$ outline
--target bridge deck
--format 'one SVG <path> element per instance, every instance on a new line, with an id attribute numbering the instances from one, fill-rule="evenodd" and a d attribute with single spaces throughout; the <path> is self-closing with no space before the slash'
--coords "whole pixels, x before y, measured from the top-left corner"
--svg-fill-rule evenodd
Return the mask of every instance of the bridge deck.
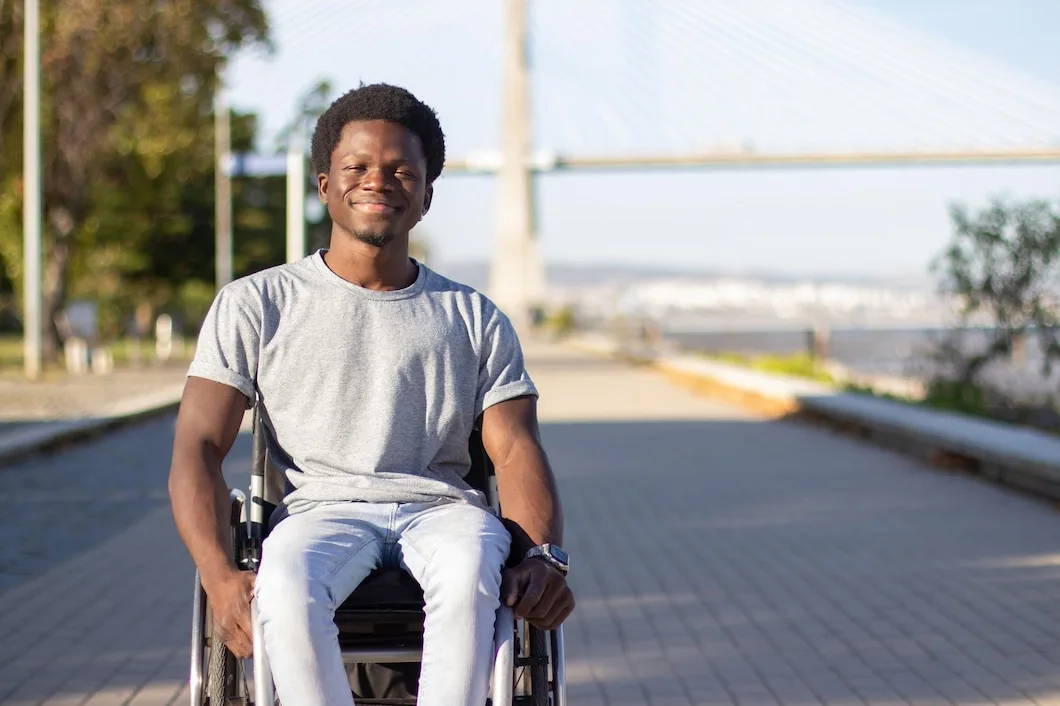
<path id="1" fill-rule="evenodd" d="M 931 471 L 894 454 L 804 425 L 763 420 L 691 395 L 651 374 L 548 347 L 530 347 L 531 369 L 542 390 L 543 433 L 563 491 L 578 608 L 568 625 L 568 682 L 572 704 L 1036 704 L 1060 703 L 1060 521 L 1053 508 L 968 478 Z M 184 704 L 192 569 L 173 528 L 164 493 L 172 419 L 163 419 L 126 429 L 90 444 L 0 470 L 0 541 L 0 702 L 8 704 Z M 228 475 L 244 482 L 249 443 L 241 439 Z"/>

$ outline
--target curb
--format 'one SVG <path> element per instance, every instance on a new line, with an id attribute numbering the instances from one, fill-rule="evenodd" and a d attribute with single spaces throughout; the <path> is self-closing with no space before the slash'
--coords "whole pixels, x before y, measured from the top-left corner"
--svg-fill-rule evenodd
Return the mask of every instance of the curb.
<path id="1" fill-rule="evenodd" d="M 73 444 L 97 437 L 109 431 L 174 411 L 179 407 L 183 386 L 183 382 L 178 386 L 172 385 L 155 392 L 122 401 L 112 405 L 100 415 L 58 422 L 43 422 L 32 424 L 27 428 L 0 435 L 0 468 L 33 455 L 55 451 Z"/>
<path id="2" fill-rule="evenodd" d="M 720 399 L 754 409 L 774 418 L 797 419 L 824 426 L 842 434 L 860 439 L 916 459 L 935 468 L 969 475 L 1053 501 L 1060 501 L 1060 439 L 1038 430 L 907 404 L 841 392 L 817 383 L 761 373 L 723 364 L 678 358 L 657 360 L 651 365 L 654 369 L 677 383 Z"/>

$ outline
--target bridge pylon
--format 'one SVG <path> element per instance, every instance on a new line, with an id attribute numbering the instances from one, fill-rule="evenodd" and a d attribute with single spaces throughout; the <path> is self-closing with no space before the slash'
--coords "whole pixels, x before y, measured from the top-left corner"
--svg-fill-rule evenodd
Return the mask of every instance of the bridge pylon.
<path id="1" fill-rule="evenodd" d="M 488 294 L 511 319 L 518 329 L 525 330 L 529 323 L 531 308 L 542 302 L 545 285 L 544 268 L 536 231 L 534 180 L 531 161 L 532 137 L 529 71 L 527 63 L 528 41 L 525 0 L 506 0 L 503 94 L 502 162 L 498 173 L 497 230 L 490 271 Z"/>

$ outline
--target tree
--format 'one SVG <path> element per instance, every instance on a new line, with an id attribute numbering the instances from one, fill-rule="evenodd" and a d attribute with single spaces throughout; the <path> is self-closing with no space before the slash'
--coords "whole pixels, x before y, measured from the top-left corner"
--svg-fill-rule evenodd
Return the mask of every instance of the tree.
<path id="1" fill-rule="evenodd" d="M 147 177 L 142 159 L 133 155 L 114 162 L 113 171 L 103 180 L 94 203 L 91 240 L 69 267 L 70 297 L 95 299 L 100 309 L 101 334 L 106 338 L 124 333 L 124 324 L 136 308 L 145 304 L 153 311 L 165 310 L 193 328 L 201 319 L 214 296 L 214 163 L 212 129 L 207 120 L 198 139 L 186 148 L 157 163 L 154 177 Z M 258 178 L 241 177 L 233 180 L 234 275 L 241 276 L 284 261 L 284 181 L 282 177 Z M 231 119 L 232 148 L 236 152 L 251 151 L 256 135 L 255 115 L 234 113 Z M 117 188 L 122 184 L 142 184 L 143 188 Z"/>
<path id="2" fill-rule="evenodd" d="M 977 322 L 984 325 L 986 342 L 972 349 L 958 328 L 940 343 L 935 359 L 944 366 L 944 376 L 961 385 L 974 386 L 984 368 L 991 362 L 1011 355 L 1019 342 L 1030 336 L 1036 337 L 1043 355 L 1042 373 L 1048 376 L 1060 356 L 1060 215 L 1049 202 L 1038 200 L 1013 205 L 997 199 L 991 206 L 972 217 L 962 206 L 950 209 L 955 232 L 950 244 L 932 266 L 941 275 L 940 291 L 957 302 L 962 328 Z"/>
<path id="3" fill-rule="evenodd" d="M 54 320 L 70 293 L 72 270 L 93 270 L 122 259 L 138 260 L 144 239 L 162 228 L 184 228 L 177 213 L 184 183 L 213 169 L 205 145 L 212 144 L 210 128 L 218 71 L 232 51 L 251 43 L 267 43 L 267 25 L 259 0 L 168 0 L 162 4 L 131 0 L 55 0 L 42 6 L 42 131 L 45 240 L 43 282 L 46 355 L 54 358 L 59 342 Z M 20 194 L 22 2 L 0 1 L 0 195 L 0 256 L 11 280 L 21 283 L 20 207 Z M 160 226 L 155 219 L 159 211 L 175 215 Z M 117 211 L 126 214 L 124 219 L 112 218 Z"/>

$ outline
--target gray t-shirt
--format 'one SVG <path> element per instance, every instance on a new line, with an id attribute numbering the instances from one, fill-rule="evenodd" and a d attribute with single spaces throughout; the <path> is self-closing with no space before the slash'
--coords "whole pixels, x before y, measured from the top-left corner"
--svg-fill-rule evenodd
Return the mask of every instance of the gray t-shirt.
<path id="1" fill-rule="evenodd" d="M 284 468 L 290 488 L 279 516 L 303 511 L 319 503 L 342 501 L 391 502 L 427 502 L 444 498 L 485 506 L 485 499 L 462 480 L 471 466 L 467 442 L 476 419 L 486 408 L 511 398 L 538 393 L 525 368 L 520 344 L 508 318 L 486 297 L 419 264 L 416 282 L 398 291 L 374 291 L 346 282 L 329 269 L 320 251 L 302 260 L 241 278 L 222 288 L 205 319 L 188 375 L 210 379 L 240 389 L 251 405 L 256 402 L 269 433 L 273 460 Z"/>

